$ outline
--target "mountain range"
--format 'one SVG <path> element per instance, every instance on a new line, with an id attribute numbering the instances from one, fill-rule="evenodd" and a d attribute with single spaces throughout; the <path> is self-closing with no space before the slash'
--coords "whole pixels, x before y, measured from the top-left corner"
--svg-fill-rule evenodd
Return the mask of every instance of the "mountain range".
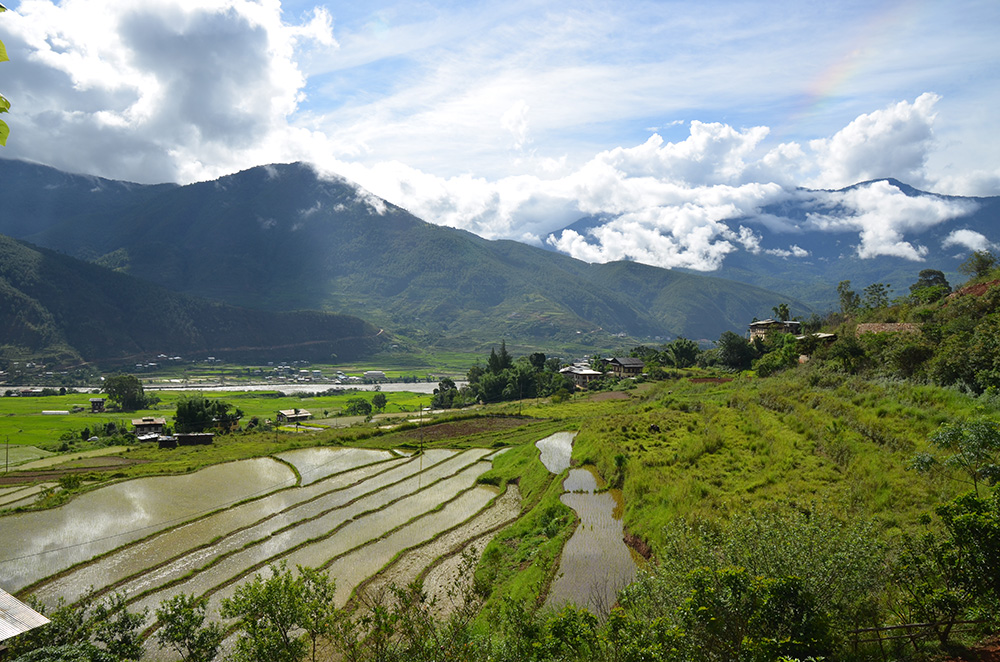
<path id="1" fill-rule="evenodd" d="M 212 181 L 185 185 L 143 185 L 72 174 L 20 161 L 0 160 L 5 213 L 0 217 L 0 233 L 33 245 L 18 244 L 49 259 L 80 260 L 75 278 L 106 305 L 114 305 L 121 291 L 143 291 L 147 301 L 182 297 L 193 325 L 214 305 L 234 306 L 260 314 L 310 310 L 362 318 L 400 345 L 477 351 L 505 337 L 509 345 L 564 352 L 590 347 L 598 351 L 631 342 L 657 342 L 680 336 L 709 341 L 725 330 L 743 331 L 750 319 L 770 316 L 772 307 L 786 303 L 801 318 L 833 307 L 838 279 L 880 280 L 897 275 L 914 279 L 920 266 L 873 259 L 852 266 L 849 257 L 826 255 L 830 237 L 796 237 L 798 244 L 816 243 L 809 266 L 766 254 L 740 253 L 729 257 L 713 276 L 628 262 L 589 264 L 549 250 L 511 241 L 490 241 L 464 231 L 431 224 L 343 179 L 320 177 L 312 167 L 298 163 L 257 167 Z M 55 315 L 69 345 L 72 318 Z M 42 310 L 52 310 L 38 292 L 30 296 Z M 11 269 L 4 269 L 7 290 L 13 288 Z M 76 351 L 86 357 L 93 348 Z"/>

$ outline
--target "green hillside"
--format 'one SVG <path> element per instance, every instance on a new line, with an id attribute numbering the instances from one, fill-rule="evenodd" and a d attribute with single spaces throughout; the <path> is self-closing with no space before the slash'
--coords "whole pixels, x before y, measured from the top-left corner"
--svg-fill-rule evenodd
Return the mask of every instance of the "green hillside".
<path id="1" fill-rule="evenodd" d="M 319 309 L 357 315 L 423 346 L 476 349 L 502 335 L 514 344 L 550 348 L 587 345 L 606 348 L 618 344 L 618 334 L 640 339 L 681 335 L 711 340 L 727 329 L 742 329 L 749 320 L 781 302 L 790 302 L 796 314 L 808 314 L 808 308 L 783 295 L 735 282 L 635 265 L 594 265 L 513 241 L 488 241 L 464 231 L 429 224 L 343 180 L 323 180 L 306 164 L 290 164 L 255 168 L 214 181 L 175 187 L 121 189 L 112 214 L 83 195 L 74 210 L 63 206 L 59 220 L 47 219 L 24 239 L 141 276 L 171 290 L 240 306 L 276 310 Z M 39 185 L 60 187 L 61 183 L 39 178 Z M 30 187 L 17 195 L 31 197 Z"/>
<path id="2" fill-rule="evenodd" d="M 265 312 L 212 303 L 172 293 L 146 281 L 0 236 L 0 361 L 33 360 L 65 366 L 92 361 L 103 365 L 151 359 L 160 353 L 185 355 L 212 355 L 234 359 L 265 356 L 328 360 L 332 353 L 346 359 L 362 357 L 378 349 L 378 329 L 354 317 L 320 312 Z"/>

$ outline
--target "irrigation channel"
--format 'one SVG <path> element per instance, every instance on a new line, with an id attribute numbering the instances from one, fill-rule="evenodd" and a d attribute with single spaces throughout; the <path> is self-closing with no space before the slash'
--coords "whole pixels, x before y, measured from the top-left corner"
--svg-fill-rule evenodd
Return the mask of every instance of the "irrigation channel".
<path id="1" fill-rule="evenodd" d="M 549 471 L 557 475 L 570 470 L 562 485 L 565 492 L 559 499 L 575 511 L 580 520 L 578 526 L 563 548 L 556 576 L 548 595 L 546 605 L 557 608 L 569 603 L 588 607 L 594 614 L 606 615 L 615 602 L 618 591 L 635 579 L 637 566 L 634 554 L 624 542 L 624 529 L 622 520 L 623 502 L 620 490 L 600 490 L 599 479 L 589 468 L 569 468 L 574 433 L 557 433 L 535 443 L 541 454 L 540 459 Z"/>

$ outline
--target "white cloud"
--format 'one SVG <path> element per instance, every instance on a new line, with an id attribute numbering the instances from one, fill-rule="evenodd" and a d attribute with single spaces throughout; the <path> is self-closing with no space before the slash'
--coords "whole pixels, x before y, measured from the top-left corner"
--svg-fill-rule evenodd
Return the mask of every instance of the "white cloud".
<path id="1" fill-rule="evenodd" d="M 501 126 L 505 129 L 510 132 L 514 140 L 513 145 L 514 149 L 519 151 L 523 149 L 528 140 L 528 115 L 529 107 L 522 98 L 515 103 L 501 116 Z"/>
<path id="2" fill-rule="evenodd" d="M 943 242 L 942 247 L 947 248 L 955 246 L 961 247 L 973 251 L 978 251 L 991 250 L 996 248 L 997 244 L 990 242 L 988 238 L 978 232 L 966 229 L 960 229 L 952 232 L 947 236 Z"/>
<path id="3" fill-rule="evenodd" d="M 929 252 L 926 246 L 915 244 L 905 239 L 906 232 L 920 232 L 938 224 L 970 213 L 977 208 L 974 202 L 927 196 L 909 196 L 885 180 L 839 192 L 818 192 L 810 194 L 818 211 L 808 214 L 808 225 L 821 231 L 859 231 L 860 244 L 856 252 L 860 258 L 872 258 L 884 255 L 919 261 Z"/>
<path id="4" fill-rule="evenodd" d="M 930 93 L 923 93 L 912 103 L 905 101 L 858 117 L 831 138 L 814 140 L 809 143 L 821 171 L 809 185 L 824 188 L 839 188 L 874 179 L 894 177 L 913 185 L 921 186 L 927 183 L 925 166 L 933 141 L 932 125 L 935 117 L 933 110 L 940 97 Z"/>

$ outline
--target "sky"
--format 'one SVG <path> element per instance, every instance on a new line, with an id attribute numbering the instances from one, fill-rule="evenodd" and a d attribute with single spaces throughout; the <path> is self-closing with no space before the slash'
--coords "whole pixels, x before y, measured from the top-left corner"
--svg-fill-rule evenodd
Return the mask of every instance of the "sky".
<path id="1" fill-rule="evenodd" d="M 859 257 L 893 255 L 918 262 L 928 253 L 917 233 L 970 211 L 970 203 L 929 199 L 916 203 L 885 182 L 846 192 L 827 191 L 886 176 L 938 194 L 1000 196 L 1000 4 L 995 0 L 909 1 L 617 2 L 510 0 L 506 2 L 325 2 L 284 0 L 9 0 L 0 27 L 10 60 L 0 64 L 0 92 L 10 100 L 10 138 L 0 157 L 25 159 L 73 172 L 144 183 L 204 181 L 267 163 L 308 161 L 322 173 L 344 177 L 430 222 L 554 248 L 588 261 L 631 259 L 655 265 L 713 271 L 736 249 L 807 258 L 793 240 L 802 229 L 857 231 Z M 762 207 L 795 199 L 812 210 L 800 224 L 762 214 Z M 957 251 L 996 247 L 981 234 L 956 231 L 946 241 Z M 760 227 L 735 221 L 748 217 L 785 233 L 781 242 L 763 246 Z M 563 229 L 588 215 L 602 219 L 585 231 Z"/>

